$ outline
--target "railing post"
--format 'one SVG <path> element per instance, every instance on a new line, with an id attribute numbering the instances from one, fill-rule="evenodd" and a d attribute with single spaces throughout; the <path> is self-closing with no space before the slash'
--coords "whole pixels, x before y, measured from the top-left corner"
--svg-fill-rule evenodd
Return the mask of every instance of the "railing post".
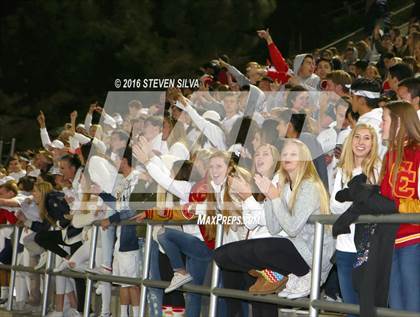
<path id="1" fill-rule="evenodd" d="M 216 317 L 217 315 L 217 296 L 213 293 L 213 289 L 218 287 L 219 281 L 219 268 L 214 260 L 212 262 L 212 271 L 210 296 L 209 311 L 209 317 Z M 222 243 L 223 233 L 223 224 L 217 222 L 215 244 L 215 248 L 216 248 L 220 247 Z"/>
<path id="2" fill-rule="evenodd" d="M 9 291 L 7 307 L 7 311 L 11 311 L 13 307 L 13 291 L 15 287 L 16 273 L 15 269 L 13 267 L 17 265 L 18 248 L 19 240 L 19 227 L 15 225 L 14 228 L 13 248 L 12 255 L 12 260 L 11 264 L 12 266 L 10 278 Z"/>
<path id="3" fill-rule="evenodd" d="M 91 239 L 90 243 L 90 247 L 89 262 L 88 266 L 89 270 L 94 268 L 96 252 L 97 241 L 98 233 L 98 226 L 93 224 L 92 231 Z M 91 296 L 92 296 L 91 292 L 92 288 L 92 280 L 88 277 L 87 276 L 86 281 L 85 299 L 84 306 L 83 317 L 89 317 L 90 311 Z"/>
<path id="4" fill-rule="evenodd" d="M 14 138 L 13 137 L 11 141 L 10 152 L 10 156 L 8 157 L 12 157 L 14 155 L 15 149 L 16 139 Z"/>
<path id="5" fill-rule="evenodd" d="M 322 248 L 323 244 L 324 228 L 322 223 L 316 222 L 315 225 L 314 243 L 313 250 L 312 268 L 311 283 L 310 301 L 309 314 L 310 317 L 318 317 L 318 309 L 313 307 L 312 306 L 312 301 L 319 299 L 320 293 L 320 286 L 322 263 Z"/>
<path id="6" fill-rule="evenodd" d="M 140 300 L 139 307 L 140 317 L 144 317 L 147 315 L 145 314 L 146 308 L 146 296 L 147 288 L 143 283 L 144 280 L 148 278 L 149 273 L 150 261 L 151 246 L 152 240 L 152 235 L 153 227 L 151 224 L 147 223 L 146 228 L 146 233 L 144 249 L 144 258 L 142 276 L 141 275 L 142 283 L 140 289 Z"/>
<path id="7" fill-rule="evenodd" d="M 3 156 L 3 144 L 4 144 L 3 140 L 0 140 L 0 164 L 2 164 Z"/>
<path id="8" fill-rule="evenodd" d="M 51 276 L 49 272 L 51 270 L 52 266 L 53 254 L 51 251 L 47 251 L 47 260 L 44 277 L 44 288 L 42 302 L 42 309 L 41 314 L 42 316 L 46 316 L 48 312 L 48 298 L 49 288 Z"/>

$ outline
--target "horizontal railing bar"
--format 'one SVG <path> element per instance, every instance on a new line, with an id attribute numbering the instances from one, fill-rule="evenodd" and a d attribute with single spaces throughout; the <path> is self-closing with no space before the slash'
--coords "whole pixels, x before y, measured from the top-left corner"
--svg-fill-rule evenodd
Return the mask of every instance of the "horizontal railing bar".
<path id="1" fill-rule="evenodd" d="M 372 215 L 363 215 L 358 217 L 357 223 L 420 223 L 420 213 L 405 213 L 403 214 L 381 215 L 376 216 Z M 175 225 L 180 225 L 197 224 L 196 220 L 174 221 L 144 220 L 140 222 L 126 220 L 121 222 L 117 225 L 136 225 L 136 226 L 148 224 L 153 225 L 160 225 L 164 226 Z M 313 223 L 318 222 L 325 224 L 333 224 L 335 220 L 340 216 L 338 215 L 314 215 L 309 218 L 309 222 Z M 17 226 L 12 224 L 0 224 L 0 228 L 12 227 Z M 100 225 L 102 221 L 95 221 L 92 225 Z"/>
<path id="2" fill-rule="evenodd" d="M 157 220 L 143 220 L 140 222 L 125 220 L 120 222 L 119 221 L 118 225 L 144 225 L 148 224 L 153 225 L 161 225 L 165 226 L 174 225 L 180 225 L 197 224 L 197 220 L 184 220 L 180 221 L 172 220 L 165 221 Z M 93 221 L 93 225 L 100 225 L 101 221 L 99 220 L 94 222 Z"/>
<path id="3" fill-rule="evenodd" d="M 420 213 L 405 213 L 403 214 L 381 215 L 376 216 L 372 215 L 363 215 L 358 217 L 356 223 L 420 223 Z M 333 224 L 340 215 L 312 215 L 309 219 L 310 223 L 318 222 L 324 224 Z"/>
<path id="4" fill-rule="evenodd" d="M 354 304 L 349 304 L 326 301 L 318 300 L 313 300 L 311 303 L 312 306 L 316 308 L 321 309 L 328 311 L 335 312 L 350 314 L 359 314 L 359 306 Z M 385 308 L 376 308 L 377 317 L 420 317 L 419 313 L 396 310 Z"/>
<path id="5" fill-rule="evenodd" d="M 212 293 L 218 296 L 223 297 L 233 298 L 250 301 L 261 302 L 285 306 L 289 306 L 297 308 L 309 308 L 310 303 L 309 299 L 300 299 L 292 300 L 279 297 L 275 295 L 253 295 L 246 291 L 240 290 L 220 288 L 213 288 Z M 149 279 L 143 281 L 139 278 L 133 278 L 104 274 L 98 274 L 82 273 L 69 270 L 65 270 L 60 272 L 54 272 L 49 270 L 50 275 L 63 276 L 73 278 L 89 278 L 96 281 L 130 284 L 131 285 L 139 285 L 143 284 L 148 287 L 157 288 L 165 288 L 169 285 L 168 281 L 153 280 Z M 315 300 L 310 304 L 316 308 L 334 312 L 355 314 L 359 313 L 358 305 L 339 303 L 319 300 Z M 393 310 L 385 308 L 377 308 L 378 317 L 420 317 L 420 314 L 410 312 Z M 177 290 L 183 292 L 197 293 L 208 296 L 211 292 L 210 288 L 206 286 L 187 284 Z M 31 267 L 21 266 L 0 265 L 0 269 L 12 269 L 18 272 L 26 272 L 40 274 L 44 274 L 46 270 L 35 270 Z"/>

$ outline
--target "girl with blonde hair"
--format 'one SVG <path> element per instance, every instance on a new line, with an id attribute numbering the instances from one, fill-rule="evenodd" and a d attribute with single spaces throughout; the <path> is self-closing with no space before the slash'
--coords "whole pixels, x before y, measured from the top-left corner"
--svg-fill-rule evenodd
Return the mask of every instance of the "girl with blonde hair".
<path id="1" fill-rule="evenodd" d="M 235 243 L 225 245 L 215 250 L 215 260 L 223 269 L 255 275 L 255 270 L 262 271 L 267 269 L 273 273 L 280 289 L 286 284 L 288 275 L 292 273 L 296 275 L 288 278 L 300 279 L 296 276 L 304 277 L 301 284 L 305 284 L 303 289 L 289 287 L 282 295 L 289 298 L 303 297 L 310 293 L 310 271 L 312 263 L 312 256 L 314 232 L 314 225 L 307 222 L 309 217 L 314 214 L 329 214 L 329 201 L 327 192 L 314 167 L 309 150 L 301 141 L 293 139 L 287 139 L 280 155 L 280 170 L 272 182 L 267 176 L 255 175 L 254 180 L 259 190 L 265 195 L 264 210 L 265 222 L 271 237 L 240 241 Z M 325 280 L 331 266 L 329 260 L 334 250 L 332 236 L 327 232 L 324 236 L 322 278 Z M 264 305 L 259 311 L 255 311 L 253 316 L 277 316 L 277 307 L 273 305 Z M 224 263 L 232 263 L 226 267 Z"/>
<path id="2" fill-rule="evenodd" d="M 368 177 L 369 183 L 374 184 L 378 182 L 380 168 L 381 164 L 378 155 L 377 134 L 372 126 L 365 124 L 360 124 L 355 127 L 347 138 L 344 144 L 342 153 L 339 161 L 330 203 L 331 211 L 334 214 L 343 214 L 352 204 L 352 202 L 338 202 L 335 197 L 337 192 L 347 187 L 347 184 L 353 177 L 362 173 Z M 340 289 L 345 303 L 358 304 L 358 296 L 352 285 L 352 273 L 353 265 L 356 260 L 356 247 L 354 242 L 355 224 L 350 225 L 350 233 L 338 235 L 336 242 L 336 260 Z"/>

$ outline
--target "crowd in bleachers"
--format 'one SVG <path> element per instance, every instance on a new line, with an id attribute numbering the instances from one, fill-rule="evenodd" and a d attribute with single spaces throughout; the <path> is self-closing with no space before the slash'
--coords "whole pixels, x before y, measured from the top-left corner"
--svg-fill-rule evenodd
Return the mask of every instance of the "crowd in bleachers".
<path id="1" fill-rule="evenodd" d="M 176 290 L 187 283 L 202 285 L 207 284 L 213 259 L 221 270 L 221 286 L 261 295 L 272 294 L 291 299 L 307 297 L 310 291 L 314 236 L 314 225 L 307 221 L 312 214 L 340 214 L 334 226 L 325 228 L 323 244 L 321 281 L 328 297 L 361 306 L 361 316 L 373 316 L 374 306 L 420 312 L 420 224 L 353 224 L 360 214 L 420 213 L 420 25 L 412 22 L 406 35 L 394 27 L 387 33 L 376 26 L 371 36 L 355 43 L 350 41 L 342 52 L 334 48 L 297 55 L 290 63 L 284 58 L 267 30 L 258 30 L 256 36 L 267 43 L 270 65 L 249 61 L 242 72 L 224 55 L 203 65 L 199 89 L 171 88 L 161 94 L 161 103 L 146 104 L 140 97 L 120 106 L 116 112 L 108 104 L 92 103 L 83 119 L 75 110 L 57 135 L 51 136 L 44 112 L 38 115 L 42 148 L 20 150 L 10 157 L 0 172 L 0 223 L 21 224 L 17 264 L 42 269 L 47 264 L 47 250 L 55 255 L 54 272 L 70 270 L 128 277 L 140 277 L 143 258 L 144 219 L 169 220 L 200 219 L 200 224 L 154 226 L 149 278 L 170 281 L 167 289 L 147 288 L 148 316 L 200 316 L 205 300 L 197 293 L 182 293 Z M 14 309 L 36 311 L 41 307 L 42 280 L 39 274 L 17 272 L 15 290 L 9 290 L 9 270 L 0 270 L 1 304 L 6 307 L 10 292 L 14 292 Z M 54 281 L 54 301 L 48 316 L 80 316 L 83 311 L 85 286 L 84 279 L 55 276 Z M 96 282 L 96 292 L 101 298 L 100 317 L 110 317 L 112 287 L 119 286 L 120 317 L 139 316 L 140 289 L 136 286 L 120 283 Z M 219 299 L 218 316 L 270 316 L 277 316 L 278 305 L 225 298 Z M 0 228 L 0 263 L 12 264 L 12 228 Z M 94 269 L 87 268 L 94 221 L 101 223 Z M 216 220 L 223 220 L 223 243 L 215 248 Z M 124 220 L 138 221 L 139 225 L 124 224 Z"/>

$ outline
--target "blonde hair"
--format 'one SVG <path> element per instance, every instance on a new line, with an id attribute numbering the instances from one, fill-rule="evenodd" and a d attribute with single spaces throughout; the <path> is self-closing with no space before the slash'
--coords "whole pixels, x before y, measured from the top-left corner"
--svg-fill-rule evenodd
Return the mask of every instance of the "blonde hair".
<path id="1" fill-rule="evenodd" d="M 293 210 L 296 202 L 299 189 L 304 181 L 310 181 L 316 186 L 320 201 L 320 212 L 323 214 L 329 214 L 329 196 L 320 178 L 312 161 L 311 153 L 306 145 L 302 142 L 296 139 L 286 139 L 283 150 L 289 145 L 296 145 L 298 149 L 299 162 L 298 169 L 295 181 L 292 183 L 289 175 L 283 167 L 281 163 L 278 173 L 279 177 L 279 184 L 283 189 L 287 182 L 291 184 L 292 193 L 288 203 L 290 213 L 293 214 Z"/>
<path id="2" fill-rule="evenodd" d="M 353 170 L 356 168 L 352 146 L 352 142 L 357 132 L 363 129 L 369 130 L 372 140 L 372 147 L 367 157 L 363 160 L 361 165 L 363 174 L 367 176 L 369 181 L 373 184 L 375 184 L 378 182 L 377 175 L 375 175 L 375 168 L 379 166 L 380 162 L 378 154 L 378 139 L 377 134 L 375 130 L 372 126 L 365 124 L 358 124 L 351 132 L 349 136 L 346 139 L 344 144 L 343 149 L 338 166 L 342 169 L 343 173 L 343 181 L 348 182 L 352 177 Z"/>
<path id="3" fill-rule="evenodd" d="M 45 207 L 45 199 L 47 194 L 53 191 L 53 187 L 51 183 L 45 181 L 35 182 L 33 190 L 37 190 L 41 194 L 41 198 L 39 204 L 38 203 L 39 213 L 41 220 L 48 220 L 49 223 L 54 225 L 56 223 L 49 216 L 47 211 Z"/>
<path id="4" fill-rule="evenodd" d="M 256 150 L 254 154 L 254 157 L 252 167 L 252 175 L 255 175 L 256 171 L 255 164 L 255 153 L 259 150 L 264 147 L 268 147 L 270 149 L 273 159 L 274 164 L 273 165 L 271 168 L 270 173 L 270 175 L 274 174 L 277 171 L 280 159 L 280 154 L 277 148 L 274 146 L 270 144 L 264 143 L 266 144 L 261 144 Z"/>
<path id="5" fill-rule="evenodd" d="M 91 137 L 94 137 L 100 140 L 102 140 L 103 136 L 103 130 L 101 125 L 97 124 L 92 124 L 94 125 L 91 125 L 90 129 L 94 128 L 96 129 L 95 131 L 95 135 L 91 135 Z M 88 133 L 91 131 L 87 131 Z"/>
<path id="6" fill-rule="evenodd" d="M 15 180 L 10 180 L 5 183 L 1 185 L 0 184 L 0 188 L 3 188 L 10 192 L 13 192 L 15 196 L 18 194 L 19 189 L 17 184 Z"/>

